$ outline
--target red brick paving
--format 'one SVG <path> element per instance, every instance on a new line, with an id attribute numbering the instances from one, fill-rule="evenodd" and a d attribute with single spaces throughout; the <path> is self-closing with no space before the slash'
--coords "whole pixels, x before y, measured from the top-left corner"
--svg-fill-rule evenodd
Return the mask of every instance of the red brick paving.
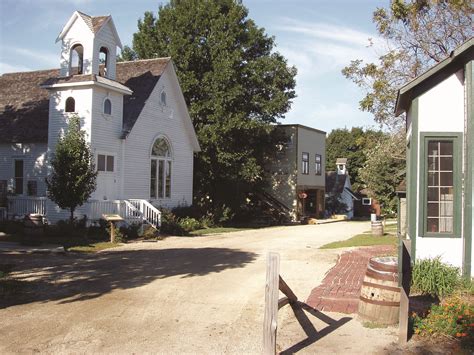
<path id="1" fill-rule="evenodd" d="M 361 248 L 346 252 L 339 256 L 337 263 L 327 274 L 323 280 L 321 285 L 313 289 L 306 303 L 317 310 L 324 311 L 344 313 L 356 313 L 357 311 L 361 287 L 368 263 L 370 258 L 394 253 L 395 247 L 391 246 L 374 246 Z"/>

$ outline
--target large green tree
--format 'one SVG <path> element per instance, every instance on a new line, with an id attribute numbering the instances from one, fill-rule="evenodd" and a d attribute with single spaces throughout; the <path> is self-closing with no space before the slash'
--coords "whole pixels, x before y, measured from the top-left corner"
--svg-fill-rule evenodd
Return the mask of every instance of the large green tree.
<path id="1" fill-rule="evenodd" d="M 160 6 L 156 17 L 152 12 L 146 12 L 138 22 L 138 32 L 133 35 L 133 55 L 127 50 L 127 58 L 149 58 L 170 56 L 175 64 L 180 83 L 202 150 L 195 159 L 195 188 L 196 202 L 209 204 L 211 208 L 218 208 L 224 205 L 235 207 L 243 203 L 248 192 L 261 188 L 264 182 L 264 164 L 274 154 L 275 141 L 271 124 L 282 118 L 289 109 L 294 95 L 296 68 L 288 66 L 284 57 L 274 50 L 274 39 L 270 37 L 248 17 L 248 10 L 237 0 L 171 0 L 169 4 Z"/>
<path id="2" fill-rule="evenodd" d="M 360 102 L 360 109 L 372 113 L 376 122 L 392 127 L 398 128 L 404 125 L 404 117 L 395 118 L 394 112 L 397 90 L 403 85 L 420 74 L 433 65 L 449 56 L 450 52 L 465 41 L 474 36 L 473 17 L 473 6 L 471 0 L 392 0 L 388 8 L 377 8 L 373 14 L 373 20 L 375 24 L 380 38 L 387 43 L 386 48 L 376 48 L 383 53 L 375 63 L 366 63 L 360 59 L 353 60 L 342 72 L 344 76 L 356 83 L 366 94 Z"/>
<path id="3" fill-rule="evenodd" d="M 474 35 L 473 16 L 473 6 L 471 0 L 391 0 L 388 8 L 377 8 L 372 15 L 381 41 L 377 41 L 377 51 L 382 52 L 377 61 L 367 63 L 360 59 L 353 60 L 342 72 L 344 76 L 351 80 L 361 88 L 365 95 L 360 102 L 360 110 L 373 113 L 375 121 L 389 129 L 390 135 L 380 140 L 376 147 L 368 152 L 368 159 L 365 164 L 361 178 L 377 199 L 383 202 L 388 209 L 393 207 L 395 187 L 405 174 L 405 139 L 404 141 L 405 116 L 394 117 L 394 109 L 398 89 L 433 65 L 448 57 L 452 50 Z M 386 48 L 379 48 L 382 42 L 386 43 Z"/>
<path id="4" fill-rule="evenodd" d="M 367 151 L 375 146 L 380 138 L 384 136 L 383 132 L 369 129 L 365 130 L 361 127 L 353 127 L 350 131 L 346 128 L 332 130 L 327 137 L 326 142 L 326 171 L 336 170 L 336 158 L 348 158 L 348 170 L 351 177 L 352 186 L 355 191 L 365 187 L 365 182 L 360 176 L 360 169 L 365 165 L 367 158 Z"/>
<path id="5" fill-rule="evenodd" d="M 89 146 L 85 139 L 85 132 L 80 129 L 80 120 L 78 116 L 73 116 L 69 118 L 68 129 L 63 137 L 60 137 L 56 145 L 54 155 L 51 161 L 52 172 L 46 179 L 48 191 L 48 197 L 53 201 L 61 208 L 70 210 L 70 222 L 73 222 L 75 209 L 84 204 L 91 195 L 96 190 L 96 178 L 97 174 L 93 162 L 93 157 Z"/>
<path id="6" fill-rule="evenodd" d="M 366 187 L 368 187 L 370 197 L 376 198 L 381 205 L 384 213 L 392 213 L 396 212 L 396 190 L 400 183 L 403 179 L 406 171 L 405 164 L 405 153 L 404 148 L 405 136 L 404 132 L 400 131 L 398 133 L 381 135 L 374 143 L 373 146 L 366 149 L 365 152 L 366 159 L 363 166 L 359 171 L 359 177 Z"/>

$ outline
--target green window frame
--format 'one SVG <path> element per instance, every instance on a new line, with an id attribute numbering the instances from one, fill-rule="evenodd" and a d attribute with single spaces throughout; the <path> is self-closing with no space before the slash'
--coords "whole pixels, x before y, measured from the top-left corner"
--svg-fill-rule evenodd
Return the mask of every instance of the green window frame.
<path id="1" fill-rule="evenodd" d="M 461 237 L 461 223 L 462 157 L 462 133 L 455 133 L 421 132 L 420 157 L 419 161 L 420 167 L 420 187 L 419 229 L 421 237 Z"/>

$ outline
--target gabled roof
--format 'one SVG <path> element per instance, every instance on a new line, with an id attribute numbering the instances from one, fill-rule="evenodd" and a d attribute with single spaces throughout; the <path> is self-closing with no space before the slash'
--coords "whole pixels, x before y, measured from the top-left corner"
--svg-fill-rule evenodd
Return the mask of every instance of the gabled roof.
<path id="1" fill-rule="evenodd" d="M 86 14 L 79 11 L 75 11 L 61 31 L 56 40 L 56 42 L 62 40 L 76 20 L 80 19 L 87 25 L 91 32 L 95 35 L 108 23 L 110 23 L 113 32 L 116 40 L 117 46 L 122 49 L 122 44 L 119 37 L 111 15 L 101 16 L 91 16 Z"/>
<path id="2" fill-rule="evenodd" d="M 325 182 L 326 190 L 327 193 L 335 195 L 337 194 L 341 194 L 344 190 L 346 180 L 350 176 L 346 174 L 339 174 L 335 171 L 329 171 L 327 172 L 326 173 L 326 178 Z"/>
<path id="3" fill-rule="evenodd" d="M 421 75 L 411 81 L 399 89 L 395 109 L 395 115 L 397 116 L 408 110 L 412 100 L 429 90 L 463 67 L 465 63 L 471 60 L 474 60 L 474 37 L 465 42 L 451 53 L 449 57 L 434 66 Z"/>
<path id="4" fill-rule="evenodd" d="M 48 91 L 40 87 L 41 84 L 57 80 L 59 73 L 58 69 L 4 74 L 0 78 L 0 143 L 16 143 L 47 142 L 48 128 L 49 102 Z M 124 96 L 123 123 L 123 129 L 128 132 L 132 129 L 155 86 L 170 61 L 170 58 L 159 58 L 155 59 L 116 63 L 116 81 L 134 92 L 130 95 Z"/>

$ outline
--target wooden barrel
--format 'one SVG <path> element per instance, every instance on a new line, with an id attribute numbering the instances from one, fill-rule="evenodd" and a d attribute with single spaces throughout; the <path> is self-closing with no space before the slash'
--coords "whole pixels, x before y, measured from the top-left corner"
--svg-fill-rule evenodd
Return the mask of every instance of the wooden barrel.
<path id="1" fill-rule="evenodd" d="M 362 285 L 358 309 L 359 318 L 381 324 L 394 324 L 398 322 L 399 317 L 400 295 L 400 289 L 398 286 L 398 261 L 396 257 L 379 257 L 370 259 Z"/>
<path id="2" fill-rule="evenodd" d="M 30 214 L 26 216 L 25 216 L 23 224 L 24 229 L 23 230 L 25 235 L 31 237 L 40 236 L 43 234 L 44 230 L 43 218 L 42 215 L 38 214 Z"/>
<path id="3" fill-rule="evenodd" d="M 382 221 L 374 221 L 376 222 L 371 222 L 372 234 L 374 236 L 383 236 L 383 226 Z"/>

